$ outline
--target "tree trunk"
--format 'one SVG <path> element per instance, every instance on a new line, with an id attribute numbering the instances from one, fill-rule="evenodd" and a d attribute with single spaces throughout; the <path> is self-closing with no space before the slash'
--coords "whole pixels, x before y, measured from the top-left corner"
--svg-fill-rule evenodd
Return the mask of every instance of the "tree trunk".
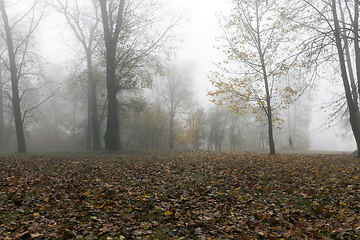
<path id="1" fill-rule="evenodd" d="M 120 139 L 119 125 L 118 108 L 118 104 L 116 94 L 117 96 L 117 90 L 115 72 L 115 54 L 111 52 L 111 47 L 107 52 L 107 81 L 108 103 L 108 108 L 107 125 L 105 134 L 104 138 L 105 142 L 105 148 L 109 150 L 121 150 Z"/>
<path id="2" fill-rule="evenodd" d="M 19 81 L 17 73 L 15 54 L 13 46 L 12 36 L 7 14 L 5 8 L 4 0 L 0 0 L 0 10 L 2 14 L 5 32 L 6 36 L 6 41 L 8 49 L 9 60 L 10 64 L 11 79 L 12 89 L 12 100 L 13 110 L 15 122 L 16 132 L 18 147 L 18 152 L 26 152 L 26 145 L 24 131 L 23 126 L 23 122 L 21 114 L 20 101 L 18 85 Z"/>
<path id="3" fill-rule="evenodd" d="M 90 91 L 91 115 L 91 122 L 92 130 L 93 148 L 94 150 L 98 150 L 102 149 L 101 145 L 100 136 L 100 126 L 98 117 L 97 104 L 97 87 L 93 72 L 92 60 L 91 51 L 87 52 L 87 59 L 88 77 L 90 84 Z"/>
<path id="4" fill-rule="evenodd" d="M 88 86 L 88 91 L 87 98 L 88 102 L 87 115 L 86 135 L 86 148 L 87 150 L 91 150 L 92 148 L 92 136 L 91 138 L 92 132 L 92 127 L 91 108 L 91 93 L 90 86 Z M 90 85 L 90 83 L 87 84 Z"/>
<path id="5" fill-rule="evenodd" d="M 172 150 L 173 150 L 174 146 L 174 114 L 172 111 L 170 114 L 169 131 L 169 149 Z"/>
<path id="6" fill-rule="evenodd" d="M 272 115 L 271 102 L 271 98 L 269 88 L 268 79 L 265 62 L 264 59 L 265 57 L 262 49 L 261 42 L 261 36 L 259 30 L 260 28 L 259 17 L 257 17 L 257 30 L 258 52 L 261 65 L 264 83 L 265 87 L 266 99 L 266 109 L 265 111 L 267 116 L 268 128 L 269 146 L 270 150 L 270 154 L 275 154 L 275 146 L 273 136 L 273 128 Z M 258 11 L 257 14 L 258 16 Z"/>
<path id="7" fill-rule="evenodd" d="M 266 93 L 266 112 L 268 124 L 269 145 L 270 149 L 270 154 L 275 154 L 275 146 L 273 136 L 273 128 L 272 117 L 271 100 L 269 88 L 267 75 L 265 67 L 265 64 L 263 60 L 263 56 L 261 54 L 261 61 L 263 73 L 264 80 Z"/>
<path id="8" fill-rule="evenodd" d="M 336 43 L 336 47 L 337 47 L 340 65 L 341 70 L 341 74 L 345 91 L 345 93 L 349 110 L 350 118 L 350 122 L 356 142 L 358 151 L 358 157 L 360 157 L 359 151 L 360 149 L 360 131 L 357 119 L 358 118 L 356 108 L 357 110 L 357 106 L 355 106 L 352 96 L 350 87 L 347 74 L 346 66 L 340 33 L 340 29 L 336 8 L 336 1 L 332 0 L 332 15 L 333 13 L 335 32 L 334 32 Z M 356 38 L 355 41 L 357 41 Z"/>
<path id="9" fill-rule="evenodd" d="M 4 134 L 4 122 L 3 101 L 3 81 L 2 77 L 1 62 L 0 63 L 0 152 L 2 148 L 2 142 Z"/>
<path id="10" fill-rule="evenodd" d="M 116 24 L 115 28 L 109 25 L 112 21 L 109 17 L 106 6 L 106 0 L 99 0 L 103 22 L 105 43 L 106 49 L 106 64 L 107 70 L 106 74 L 107 82 L 108 104 L 108 109 L 107 124 L 105 133 L 104 137 L 105 143 L 105 148 L 109 150 L 121 150 L 120 138 L 119 125 L 118 106 L 117 95 L 118 90 L 116 82 L 116 48 L 119 37 L 122 24 L 122 20 L 125 0 L 120 0 L 119 7 L 117 15 Z M 115 29 L 114 32 L 111 31 Z"/>
<path id="11" fill-rule="evenodd" d="M 72 123 L 72 149 L 75 150 L 75 138 L 76 122 L 76 110 L 77 102 L 75 98 L 73 100 L 73 108 Z"/>
<path id="12" fill-rule="evenodd" d="M 57 104 L 55 98 L 53 102 L 54 114 L 54 129 L 55 145 L 55 150 L 58 150 L 58 141 L 59 143 L 58 138 L 58 109 Z"/>

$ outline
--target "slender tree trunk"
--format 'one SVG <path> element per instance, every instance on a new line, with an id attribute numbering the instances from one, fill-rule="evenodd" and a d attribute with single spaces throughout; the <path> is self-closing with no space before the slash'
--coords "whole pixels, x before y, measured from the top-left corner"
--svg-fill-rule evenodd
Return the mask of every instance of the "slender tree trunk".
<path id="1" fill-rule="evenodd" d="M 337 14 L 336 5 L 336 1 L 332 0 L 332 12 L 334 20 L 335 34 L 336 45 L 337 47 L 340 65 L 341 70 L 341 74 L 345 91 L 345 95 L 346 97 L 349 110 L 350 118 L 350 122 L 356 142 L 358 151 L 358 157 L 360 157 L 360 131 L 357 119 L 358 117 L 356 113 L 357 105 L 356 107 L 353 101 L 350 87 L 347 74 L 346 66 L 340 33 L 340 28 L 338 19 Z"/>
<path id="2" fill-rule="evenodd" d="M 170 116 L 169 129 L 169 149 L 172 150 L 173 150 L 174 146 L 174 115 L 176 115 L 172 112 L 170 112 Z"/>
<path id="3" fill-rule="evenodd" d="M 90 84 L 90 91 L 91 115 L 91 123 L 92 129 L 93 149 L 95 150 L 99 150 L 103 147 L 101 147 L 100 134 L 100 126 L 98 117 L 97 102 L 97 87 L 93 72 L 92 59 L 91 52 L 87 52 L 87 59 L 88 77 Z"/>
<path id="4" fill-rule="evenodd" d="M 53 101 L 54 115 L 54 129 L 55 145 L 55 149 L 58 150 L 58 110 L 56 100 Z"/>
<path id="5" fill-rule="evenodd" d="M 266 94 L 266 107 L 267 111 L 266 112 L 267 116 L 269 141 L 270 153 L 271 154 L 275 154 L 275 146 L 273 136 L 273 125 L 272 118 L 271 99 L 270 94 L 266 69 L 265 64 L 263 58 L 264 57 L 261 53 L 261 62 L 263 74 L 264 81 Z"/>
<path id="6" fill-rule="evenodd" d="M 73 100 L 73 112 L 72 119 L 73 117 L 72 122 L 72 149 L 75 150 L 75 137 L 76 121 L 76 110 L 77 102 L 75 98 Z"/>
<path id="7" fill-rule="evenodd" d="M 266 111 L 268 126 L 268 132 L 269 142 L 270 154 L 275 154 L 275 145 L 273 137 L 273 128 L 272 115 L 271 102 L 271 98 L 269 88 L 268 79 L 265 62 L 264 61 L 264 55 L 261 44 L 261 36 L 259 31 L 260 27 L 259 16 L 258 16 L 257 17 L 257 34 L 258 52 L 261 65 L 264 83 L 265 87 L 266 99 Z"/>
<path id="8" fill-rule="evenodd" d="M 358 93 L 360 96 L 360 55 L 359 36 L 359 3 L 358 1 L 354 1 L 354 20 L 353 24 L 354 30 L 354 45 L 355 51 L 356 69 L 358 71 L 356 71 L 358 83 Z M 360 158 L 360 149 L 358 149 L 358 155 Z M 359 110 L 358 109 L 358 114 L 359 114 Z M 358 108 L 358 104 L 356 107 Z"/>
<path id="9" fill-rule="evenodd" d="M 87 98 L 88 102 L 87 115 L 86 135 L 86 148 L 87 150 L 91 150 L 92 148 L 92 129 L 91 106 L 91 93 L 90 86 L 88 86 L 88 94 Z M 90 83 L 87 84 L 90 85 Z"/>
<path id="10" fill-rule="evenodd" d="M 11 30 L 9 23 L 8 18 L 5 7 L 4 0 L 0 0 L 0 10 L 3 18 L 4 28 L 6 36 L 6 41 L 8 49 L 9 60 L 10 64 L 11 79 L 12 89 L 12 100 L 13 110 L 15 122 L 16 132 L 18 147 L 18 152 L 26 152 L 26 145 L 24 131 L 23 126 L 23 122 L 21 114 L 20 101 L 19 91 L 18 87 L 19 79 L 18 79 L 16 63 L 12 37 Z"/>

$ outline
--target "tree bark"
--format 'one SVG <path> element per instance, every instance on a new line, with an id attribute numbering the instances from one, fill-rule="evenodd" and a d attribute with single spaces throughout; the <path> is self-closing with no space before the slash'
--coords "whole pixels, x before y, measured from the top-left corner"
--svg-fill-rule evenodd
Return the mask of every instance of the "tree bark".
<path id="1" fill-rule="evenodd" d="M 26 152 L 26 145 L 24 131 L 23 126 L 23 122 L 21 114 L 20 101 L 19 90 L 18 85 L 19 81 L 17 73 L 17 70 L 15 56 L 11 31 L 11 26 L 10 28 L 8 17 L 6 12 L 4 0 L 0 0 L 0 10 L 2 15 L 6 37 L 6 41 L 8 49 L 9 60 L 10 64 L 11 81 L 12 87 L 12 100 L 13 110 L 15 122 L 16 132 L 18 147 L 18 152 Z"/>
<path id="2" fill-rule="evenodd" d="M 120 136 L 119 127 L 118 104 L 117 97 L 118 88 L 116 82 L 116 49 L 122 25 L 123 19 L 123 13 L 125 0 L 120 0 L 115 26 L 110 26 L 111 19 L 109 19 L 109 15 L 107 11 L 106 4 L 107 0 L 99 0 L 100 5 L 104 31 L 104 35 L 106 50 L 106 65 L 107 69 L 106 74 L 107 82 L 108 104 L 108 109 L 107 124 L 105 133 L 104 137 L 105 143 L 105 148 L 109 150 L 121 150 Z"/>

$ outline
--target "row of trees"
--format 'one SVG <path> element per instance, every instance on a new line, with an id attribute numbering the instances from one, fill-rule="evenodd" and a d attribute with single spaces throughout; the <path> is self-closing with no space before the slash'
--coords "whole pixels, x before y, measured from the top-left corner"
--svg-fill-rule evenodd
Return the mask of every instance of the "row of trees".
<path id="1" fill-rule="evenodd" d="M 35 96 L 40 93 L 41 86 L 46 87 L 53 84 L 47 82 L 40 69 L 43 62 L 40 56 L 34 57 L 36 31 L 43 20 L 45 12 L 55 11 L 62 13 L 77 42 L 75 49 L 80 52 L 80 60 L 75 63 L 77 70 L 80 74 L 75 74 L 80 81 L 72 86 L 86 88 L 87 106 L 88 110 L 86 123 L 87 143 L 87 149 L 101 149 L 101 122 L 106 115 L 105 148 L 112 150 L 122 150 L 119 132 L 119 105 L 117 96 L 126 89 L 134 89 L 149 86 L 152 80 L 151 74 L 157 70 L 159 52 L 166 52 L 169 41 L 174 39 L 174 29 L 181 19 L 179 15 L 166 11 L 159 1 L 117 0 L 94 0 L 90 2 L 61 0 L 51 1 L 29 1 L 13 2 L 1 0 L 0 9 L 2 17 L 2 31 L 4 41 L 0 46 L 4 49 L 2 56 L 2 64 L 5 68 L 2 74 L 5 80 L 1 82 L 1 94 L 5 93 L 10 101 L 15 125 L 18 152 L 26 152 L 25 129 L 27 116 L 53 97 L 60 87 L 48 95 L 38 102 L 27 100 L 27 95 Z M 107 98 L 100 104 L 107 107 L 107 111 L 99 115 L 98 93 L 98 86 L 107 85 L 105 93 L 101 92 Z M 0 111 L 1 137 L 5 136 L 4 109 L 6 103 L 2 94 Z M 6 129 L 10 130 L 12 120 L 8 121 Z"/>
<path id="2" fill-rule="evenodd" d="M 242 114 L 251 111 L 258 116 L 266 116 L 270 153 L 275 154 L 273 127 L 276 123 L 283 120 L 278 114 L 279 110 L 288 108 L 290 103 L 296 101 L 305 91 L 316 77 L 324 77 L 337 79 L 341 76 L 344 93 L 340 99 L 335 99 L 333 103 L 338 105 L 333 116 L 339 116 L 343 119 L 350 120 L 352 130 L 359 150 L 360 139 L 359 108 L 358 100 L 359 96 L 360 61 L 358 17 L 359 13 L 359 1 L 348 1 L 326 0 L 321 1 L 305 0 L 292 1 L 284 0 L 233 0 L 232 14 L 224 18 L 223 24 L 224 32 L 222 48 L 227 55 L 227 60 L 219 64 L 219 71 L 213 72 L 210 78 L 216 89 L 208 93 L 219 106 L 229 106 L 235 113 Z M 348 114 L 348 118 L 343 118 L 344 114 Z M 335 70 L 331 75 L 329 69 Z M 294 80 L 288 81 L 289 77 Z"/>
<path id="3" fill-rule="evenodd" d="M 223 141 L 228 136 L 230 149 L 234 149 L 241 142 L 238 138 L 237 129 L 253 129 L 248 126 L 238 127 L 240 114 L 242 121 L 257 129 L 259 146 L 269 145 L 271 155 L 275 152 L 275 142 L 282 148 L 294 146 L 306 148 L 307 139 L 298 142 L 299 132 L 298 126 L 307 127 L 306 119 L 300 120 L 307 110 L 299 107 L 309 105 L 300 102 L 313 80 L 329 73 L 321 74 L 321 70 L 331 67 L 336 72 L 332 76 L 341 76 L 346 96 L 334 102 L 340 106 L 348 105 L 344 109 L 338 108 L 338 115 L 343 116 L 348 113 L 355 140 L 360 143 L 360 123 L 358 105 L 360 68 L 358 34 L 358 1 L 265 0 L 233 0 L 232 14 L 223 19 L 222 48 L 227 55 L 227 60 L 217 65 L 219 70 L 211 73 L 210 79 L 216 89 L 208 94 L 213 97 L 213 102 L 224 108 L 228 108 L 238 115 L 216 114 L 219 109 L 195 110 L 188 105 L 192 100 L 191 72 L 186 65 L 182 66 L 162 60 L 170 55 L 175 39 L 174 29 L 181 21 L 181 16 L 168 11 L 158 1 L 126 0 L 94 0 L 89 2 L 60 0 L 50 2 L 30 0 L 15 2 L 0 0 L 3 39 L 1 61 L 2 67 L 0 113 L 0 144 L 11 142 L 9 137 L 15 133 L 19 152 L 26 152 L 26 133 L 34 138 L 33 130 L 44 128 L 39 118 L 52 120 L 56 142 L 63 136 L 68 141 L 70 137 L 74 146 L 76 142 L 86 142 L 86 149 L 101 149 L 103 133 L 105 148 L 110 150 L 133 149 L 172 149 L 179 144 L 190 144 L 195 148 L 222 149 Z M 41 67 L 41 58 L 35 51 L 35 33 L 43 18 L 45 12 L 55 11 L 62 14 L 77 43 L 73 46 L 79 53 L 71 73 L 65 72 L 62 80 L 54 81 L 62 74 L 51 74 Z M 269 138 L 264 141 L 264 130 Z M 152 87 L 152 91 L 145 90 Z"/>

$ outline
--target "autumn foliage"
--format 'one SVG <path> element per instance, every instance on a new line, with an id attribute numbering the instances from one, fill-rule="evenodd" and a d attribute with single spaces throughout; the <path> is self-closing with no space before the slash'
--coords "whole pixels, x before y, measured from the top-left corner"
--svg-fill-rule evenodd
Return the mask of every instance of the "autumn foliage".
<path id="1" fill-rule="evenodd" d="M 277 154 L 273 155 L 249 153 L 198 151 L 173 151 L 169 152 L 130 152 L 109 155 L 103 152 L 90 155 L 20 155 L 0 157 L 0 239 L 7 239 L 360 239 L 360 175 L 359 168 L 360 160 L 350 155 L 311 155 Z"/>

